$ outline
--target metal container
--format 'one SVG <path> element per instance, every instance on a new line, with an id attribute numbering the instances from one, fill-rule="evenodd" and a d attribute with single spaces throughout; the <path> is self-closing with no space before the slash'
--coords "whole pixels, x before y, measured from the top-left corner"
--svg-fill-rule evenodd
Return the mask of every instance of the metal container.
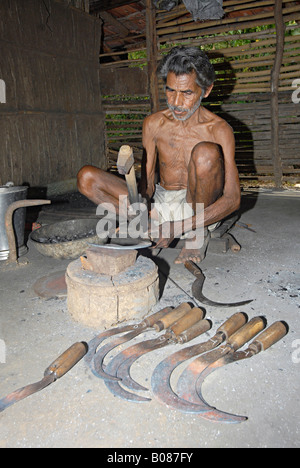
<path id="1" fill-rule="evenodd" d="M 11 183 L 7 183 L 6 185 L 0 187 L 0 261 L 8 259 L 9 252 L 9 248 L 5 225 L 5 214 L 9 205 L 18 200 L 26 199 L 27 191 L 27 187 L 19 186 L 15 186 Z M 16 239 L 18 256 L 24 255 L 28 249 L 24 244 L 24 235 L 26 208 L 18 208 L 13 215 L 13 223 Z"/>

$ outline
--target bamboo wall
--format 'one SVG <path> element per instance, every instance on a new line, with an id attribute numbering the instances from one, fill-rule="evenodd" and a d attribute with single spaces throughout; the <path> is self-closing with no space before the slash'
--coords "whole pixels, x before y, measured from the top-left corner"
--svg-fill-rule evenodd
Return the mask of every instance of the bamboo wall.
<path id="1" fill-rule="evenodd" d="M 158 42 L 158 58 L 176 44 L 201 46 L 207 53 L 215 66 L 217 78 L 213 92 L 204 104 L 227 120 L 234 129 L 237 145 L 236 158 L 241 178 L 255 178 L 272 180 L 274 176 L 271 142 L 270 77 L 275 58 L 276 46 L 276 34 L 274 24 L 273 0 L 252 1 L 248 0 L 224 0 L 223 7 L 227 15 L 226 19 L 206 22 L 195 22 L 182 4 L 169 12 L 157 11 L 156 16 L 156 31 Z M 283 0 L 283 14 L 286 30 L 283 61 L 280 72 L 279 93 L 280 139 L 280 154 L 282 159 L 283 179 L 300 178 L 300 155 L 299 150 L 300 118 L 300 104 L 292 103 L 293 81 L 300 78 L 300 34 L 295 34 L 300 24 L 288 25 L 292 21 L 300 21 L 300 6 L 298 1 Z M 138 96 L 133 91 L 131 100 L 122 100 L 108 97 L 103 101 L 107 116 L 107 132 L 110 164 L 114 165 L 118 147 L 126 142 L 134 147 L 137 161 L 140 161 L 142 153 L 141 140 L 142 119 L 150 112 L 150 101 Z M 103 63 L 101 67 L 117 73 L 120 68 L 131 67 L 145 63 L 145 58 L 123 61 L 114 58 L 111 63 Z M 161 109 L 164 107 L 164 97 L 163 84 L 159 83 Z M 246 39 L 248 44 L 234 45 L 232 40 Z M 257 26 L 265 27 L 258 33 L 250 30 Z M 126 126 L 124 126 L 124 118 L 120 113 L 126 113 Z"/>
<path id="2" fill-rule="evenodd" d="M 53 1 L 29 0 L 0 0 L 0 78 L 6 82 L 6 103 L 0 103 L 0 127 L 1 131 L 0 148 L 0 185 L 12 180 L 16 184 L 28 183 L 32 186 L 42 186 L 76 177 L 77 171 L 85 164 L 90 163 L 107 168 L 104 137 L 105 117 L 102 106 L 99 82 L 99 59 L 101 24 L 98 19 L 65 4 Z"/>

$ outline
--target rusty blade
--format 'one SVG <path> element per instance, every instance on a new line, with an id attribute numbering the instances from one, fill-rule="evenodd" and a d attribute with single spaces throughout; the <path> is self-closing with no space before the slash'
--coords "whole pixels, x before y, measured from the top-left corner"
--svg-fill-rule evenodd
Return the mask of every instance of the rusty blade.
<path id="1" fill-rule="evenodd" d="M 215 302 L 205 297 L 202 292 L 203 286 L 205 279 L 205 277 L 201 269 L 192 261 L 189 260 L 185 262 L 185 267 L 197 278 L 192 285 L 192 293 L 195 298 L 202 303 L 207 305 L 221 307 L 235 307 L 245 305 L 253 301 L 251 300 L 247 300 L 238 302 L 230 303 Z"/>
<path id="2" fill-rule="evenodd" d="M 243 326 L 247 322 L 248 318 L 245 313 L 239 312 L 234 314 L 221 324 L 216 331 L 214 336 L 204 343 L 200 343 L 183 349 L 164 359 L 155 369 L 152 376 L 152 389 L 155 396 L 161 401 L 170 406 L 176 402 L 178 403 L 178 397 L 173 390 L 171 386 L 171 376 L 176 367 L 195 356 L 199 355 L 212 350 L 221 344 Z"/>
<path id="3" fill-rule="evenodd" d="M 4 411 L 7 408 L 12 405 L 33 394 L 43 389 L 52 383 L 56 380 L 55 374 L 51 374 L 46 376 L 41 380 L 35 383 L 26 386 L 16 390 L 0 400 L 0 412 Z"/>
<path id="4" fill-rule="evenodd" d="M 288 327 L 286 323 L 281 321 L 277 321 L 260 334 L 248 347 L 248 348 L 242 351 L 237 351 L 229 353 L 211 364 L 201 373 L 196 383 L 197 396 L 200 398 L 202 402 L 206 403 L 203 397 L 202 388 L 203 383 L 207 376 L 217 369 L 234 362 L 250 358 L 255 355 L 260 353 L 262 351 L 267 349 L 285 336 L 288 331 Z"/>
<path id="5" fill-rule="evenodd" d="M 206 320 L 200 320 L 200 321 L 170 340 L 169 342 L 165 340 L 166 335 L 162 336 L 158 343 L 158 339 L 152 340 L 148 340 L 147 344 L 143 343 L 140 343 L 129 348 L 118 354 L 111 362 L 108 366 L 109 372 L 122 378 L 121 384 L 126 386 L 127 388 L 135 390 L 148 390 L 139 384 L 130 377 L 130 367 L 142 355 L 164 346 L 174 341 L 181 342 L 185 342 L 190 340 L 209 329 L 210 323 Z M 126 390 L 117 382 L 105 381 L 106 385 L 113 394 L 126 400 L 135 401 L 146 401 L 150 400 L 131 393 Z"/>
<path id="6" fill-rule="evenodd" d="M 171 384 L 171 376 L 173 372 L 179 365 L 195 356 L 209 351 L 218 346 L 225 340 L 221 333 L 215 335 L 213 338 L 203 343 L 193 345 L 185 348 L 174 353 L 163 360 L 158 365 L 154 370 L 151 379 L 151 385 L 153 394 L 162 402 L 169 406 L 174 406 L 171 404 L 179 398 L 172 389 Z"/>
<path id="7" fill-rule="evenodd" d="M 201 400 L 198 395 L 196 384 L 200 374 L 210 365 L 214 362 L 223 357 L 228 353 L 232 353 L 236 351 L 249 341 L 265 327 L 265 320 L 261 317 L 255 317 L 249 321 L 249 322 L 228 338 L 226 343 L 217 349 L 197 358 L 189 364 L 178 379 L 177 390 L 178 395 L 185 400 L 192 402 L 191 404 L 196 401 L 201 403 Z"/>
<path id="8" fill-rule="evenodd" d="M 188 312 L 185 317 L 172 326 L 171 329 L 173 334 L 169 334 L 170 330 L 161 338 L 166 344 L 159 342 L 159 347 L 161 347 L 171 343 L 183 343 L 191 340 L 207 331 L 212 326 L 209 320 L 202 320 L 203 312 L 200 308 L 196 308 Z M 146 389 L 131 378 L 130 371 L 131 367 L 136 360 L 141 356 L 157 348 L 157 343 L 150 340 L 141 344 L 136 353 L 122 362 L 117 370 L 117 376 L 122 379 L 122 384 L 130 389 L 137 390 L 144 390 Z M 186 321 L 188 314 L 192 321 L 188 327 L 188 322 L 182 323 L 182 321 Z M 195 310 L 198 311 L 196 315 Z M 194 313 L 196 316 L 192 317 Z"/>
<path id="9" fill-rule="evenodd" d="M 97 349 L 102 342 L 108 338 L 117 334 L 125 333 L 125 332 L 133 330 L 136 325 L 125 325 L 127 326 L 123 326 L 117 327 L 113 329 L 108 330 L 101 333 L 88 342 L 88 352 L 84 358 L 84 362 L 89 366 L 95 354 Z"/>
<path id="10" fill-rule="evenodd" d="M 142 342 L 128 348 L 121 352 L 111 360 L 106 369 L 110 375 L 117 375 L 117 371 L 119 367 L 123 362 L 127 362 L 127 359 L 132 363 L 142 355 L 147 353 L 154 349 L 158 349 L 160 347 L 159 344 L 161 344 L 161 348 L 167 344 L 165 340 L 160 340 L 160 343 L 157 341 L 160 339 L 153 339 L 154 347 L 149 346 L 149 348 L 145 347 L 141 347 Z M 137 395 L 123 388 L 120 381 L 105 380 L 105 384 L 106 386 L 114 396 L 117 396 L 127 401 L 137 402 L 142 402 L 151 401 L 151 398 L 140 396 L 142 395 Z M 138 384 L 137 383 L 138 390 L 149 390 L 144 387 Z"/>
<path id="11" fill-rule="evenodd" d="M 144 320 L 137 324 L 118 327 L 109 330 L 98 335 L 88 343 L 88 352 L 85 357 L 85 362 L 96 376 L 102 378 L 107 378 L 107 374 L 104 373 L 103 359 L 112 349 L 121 344 L 132 339 L 137 336 L 148 328 L 151 328 L 154 322 L 160 319 L 173 310 L 169 307 L 167 307 L 145 318 Z M 97 352 L 97 349 L 102 342 L 106 339 L 117 334 L 125 333 L 126 332 L 130 332 L 113 341 L 113 342 L 106 345 Z"/>

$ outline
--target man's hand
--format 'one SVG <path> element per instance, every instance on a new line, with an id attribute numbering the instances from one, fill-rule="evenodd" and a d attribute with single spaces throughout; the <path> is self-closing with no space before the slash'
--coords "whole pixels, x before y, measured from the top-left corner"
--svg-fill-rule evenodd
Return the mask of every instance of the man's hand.
<path id="1" fill-rule="evenodd" d="M 174 222 L 166 222 L 156 227 L 158 228 L 153 232 L 148 233 L 150 237 L 155 243 L 155 245 L 151 248 L 167 248 L 175 238 L 174 231 Z"/>

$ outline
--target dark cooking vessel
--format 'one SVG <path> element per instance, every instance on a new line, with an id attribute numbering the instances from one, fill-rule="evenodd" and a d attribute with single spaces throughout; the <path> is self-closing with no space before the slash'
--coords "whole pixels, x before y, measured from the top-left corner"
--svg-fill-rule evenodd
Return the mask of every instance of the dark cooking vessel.
<path id="1" fill-rule="evenodd" d="M 100 219 L 101 218 L 87 218 L 83 219 L 75 219 L 56 223 L 44 226 L 35 230 L 30 233 L 29 238 L 34 246 L 42 255 L 59 259 L 72 259 L 77 258 L 84 253 L 89 246 L 90 243 L 101 245 L 107 242 L 108 235 L 103 239 L 99 238 L 96 232 L 96 226 Z"/>

